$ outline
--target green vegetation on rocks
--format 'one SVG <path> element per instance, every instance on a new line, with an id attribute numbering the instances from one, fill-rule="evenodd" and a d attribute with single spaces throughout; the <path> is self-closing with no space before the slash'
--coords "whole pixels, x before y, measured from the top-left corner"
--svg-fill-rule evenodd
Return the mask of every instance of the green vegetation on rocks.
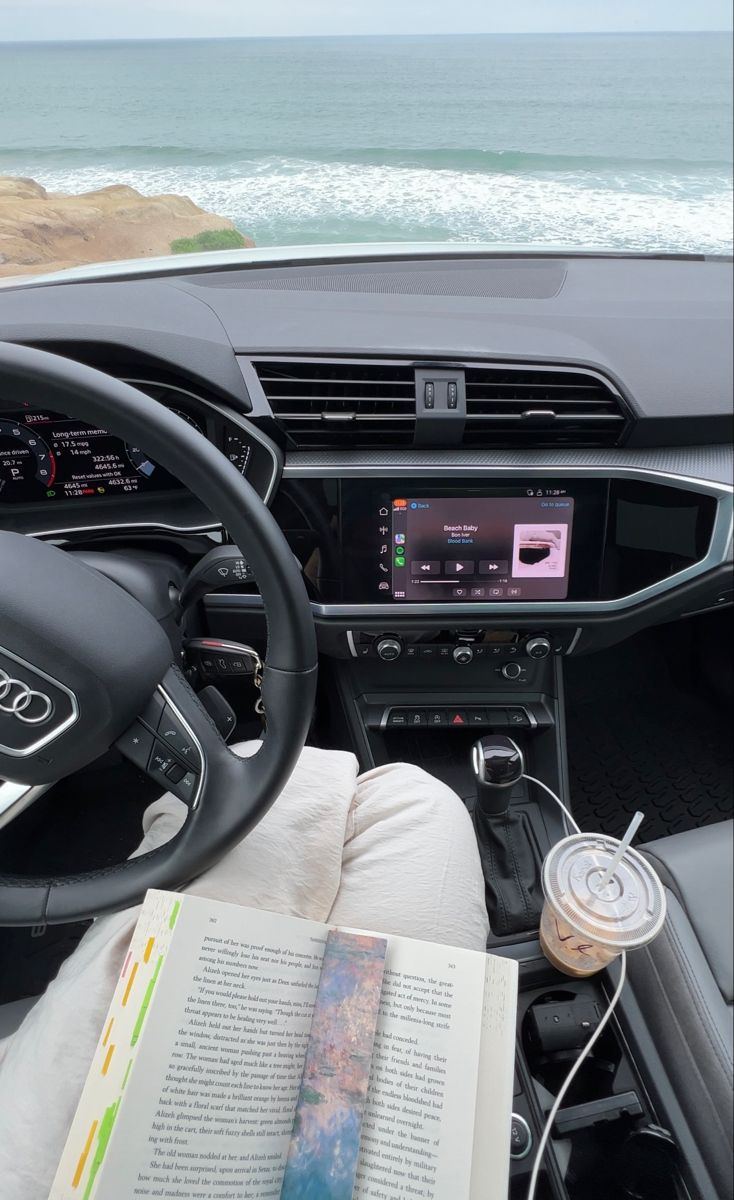
<path id="1" fill-rule="evenodd" d="M 170 249 L 172 254 L 181 254 L 205 251 L 213 251 L 244 248 L 249 244 L 247 239 L 235 229 L 226 229 L 206 230 L 192 236 L 179 238 L 171 242 Z"/>

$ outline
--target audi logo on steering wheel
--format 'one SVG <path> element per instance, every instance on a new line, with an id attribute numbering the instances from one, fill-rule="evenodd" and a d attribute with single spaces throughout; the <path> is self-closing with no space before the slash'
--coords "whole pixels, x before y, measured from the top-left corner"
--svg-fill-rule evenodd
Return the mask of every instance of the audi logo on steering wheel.
<path id="1" fill-rule="evenodd" d="M 53 702 L 47 694 L 30 688 L 24 681 L 13 678 L 0 666 L 0 711 L 11 715 L 27 725 L 38 725 L 43 723 L 51 716 L 54 706 Z"/>

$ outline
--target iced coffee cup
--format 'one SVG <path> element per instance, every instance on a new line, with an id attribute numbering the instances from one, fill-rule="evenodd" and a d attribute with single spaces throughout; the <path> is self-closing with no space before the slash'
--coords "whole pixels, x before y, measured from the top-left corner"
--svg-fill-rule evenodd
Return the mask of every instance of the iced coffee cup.
<path id="1" fill-rule="evenodd" d="M 662 927 L 666 913 L 665 893 L 659 877 L 646 859 L 635 850 L 628 847 L 607 885 L 600 886 L 620 843 L 618 839 L 604 835 L 579 833 L 564 839 L 552 848 L 544 860 L 542 876 L 544 902 L 540 925 L 540 944 L 547 959 L 561 972 L 576 977 L 592 975 L 605 967 L 623 951 L 636 949 L 652 941 Z"/>

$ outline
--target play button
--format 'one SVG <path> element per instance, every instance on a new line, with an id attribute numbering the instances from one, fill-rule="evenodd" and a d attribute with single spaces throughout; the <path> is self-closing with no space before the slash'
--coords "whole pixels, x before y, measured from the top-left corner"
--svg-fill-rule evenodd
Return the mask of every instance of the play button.
<path id="1" fill-rule="evenodd" d="M 444 567 L 445 573 L 451 575 L 466 573 L 474 573 L 474 560 L 452 560 L 445 562 Z"/>

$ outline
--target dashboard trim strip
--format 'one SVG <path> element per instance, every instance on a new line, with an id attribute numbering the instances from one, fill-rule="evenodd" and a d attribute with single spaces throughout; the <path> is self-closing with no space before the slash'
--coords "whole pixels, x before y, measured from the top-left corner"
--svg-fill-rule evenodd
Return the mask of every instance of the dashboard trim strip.
<path id="1" fill-rule="evenodd" d="M 551 466 L 521 466 L 497 464 L 474 465 L 443 463 L 410 464 L 379 467 L 346 463 L 342 465 L 331 463 L 303 465 L 286 461 L 282 478 L 372 478 L 376 479 L 403 478 L 407 475 L 424 476 L 428 474 L 440 478 L 497 476 L 506 477 L 510 474 L 527 477 L 552 478 L 564 475 L 573 478 L 595 478 L 600 475 L 626 479 L 638 479 L 644 482 L 650 478 L 663 479 L 675 486 L 717 495 L 730 495 L 734 493 L 734 486 L 722 483 L 653 468 L 609 465 L 589 466 L 559 464 Z"/>
<path id="2" fill-rule="evenodd" d="M 221 532 L 222 527 L 220 523 L 189 525 L 175 525 L 157 521 L 146 521 L 142 522 L 124 522 L 112 524 L 100 524 L 84 526 L 72 526 L 43 530 L 34 530 L 28 531 L 28 536 L 41 537 L 55 537 L 67 534 L 102 532 L 120 530 L 124 531 L 142 529 L 149 529 L 165 532 L 199 534 Z"/>

